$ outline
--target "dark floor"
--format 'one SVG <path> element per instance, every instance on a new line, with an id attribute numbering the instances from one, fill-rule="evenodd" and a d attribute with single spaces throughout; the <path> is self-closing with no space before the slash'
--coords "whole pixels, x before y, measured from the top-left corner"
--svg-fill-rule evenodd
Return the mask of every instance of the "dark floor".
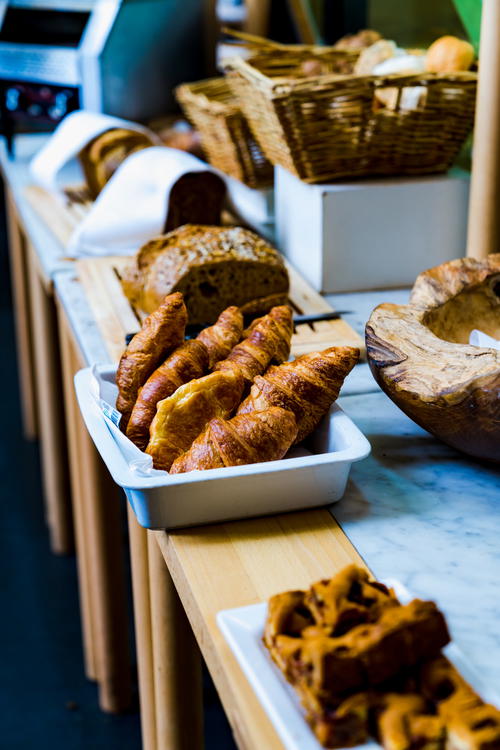
<path id="1" fill-rule="evenodd" d="M 6 750 L 26 750 L 50 748 L 57 750 L 114 750 L 140 750 L 140 720 L 137 710 L 122 716 L 109 716 L 98 710 L 96 686 L 84 678 L 75 559 L 56 557 L 50 553 L 46 528 L 44 524 L 38 446 L 24 441 L 21 429 L 13 324 L 10 294 L 4 216 L 0 213 L 0 326 L 1 336 L 0 377 L 0 409 L 1 421 L 0 448 L 0 671 L 0 747 Z M 205 729 L 207 750 L 234 750 L 235 746 L 225 717 L 210 679 L 205 674 Z M 4 200 L 0 194 L 0 212 Z"/>

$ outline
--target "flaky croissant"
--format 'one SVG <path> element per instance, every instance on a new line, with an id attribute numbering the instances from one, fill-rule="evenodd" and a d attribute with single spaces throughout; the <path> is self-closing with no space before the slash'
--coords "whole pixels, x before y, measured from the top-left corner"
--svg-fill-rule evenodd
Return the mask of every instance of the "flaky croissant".
<path id="1" fill-rule="evenodd" d="M 183 342 L 187 317 L 187 311 L 181 293 L 174 293 L 167 296 L 157 310 L 149 315 L 144 321 L 140 331 L 132 339 L 122 356 L 117 370 L 116 381 L 119 391 L 116 407 L 122 414 L 120 428 L 125 432 L 139 389 L 167 355 Z"/>
<path id="2" fill-rule="evenodd" d="M 273 406 L 279 406 L 294 412 L 299 427 L 296 442 L 299 442 L 312 432 L 338 395 L 344 379 L 359 359 L 359 350 L 351 347 L 333 347 L 323 351 L 302 355 L 293 361 L 277 366 L 271 366 L 263 376 L 256 376 L 249 395 L 240 406 L 237 413 L 242 414 L 263 410 Z"/>
<path id="3" fill-rule="evenodd" d="M 249 386 L 257 375 L 262 374 L 266 369 L 271 361 L 283 362 L 289 357 L 291 337 L 293 332 L 292 312 L 288 306 L 279 306 L 273 308 L 268 314 L 254 322 L 249 330 L 249 334 L 243 341 L 233 348 L 227 358 L 216 365 L 216 369 L 223 370 L 236 368 L 241 372 L 245 380 L 245 384 Z"/>
<path id="4" fill-rule="evenodd" d="M 243 316 L 239 308 L 234 305 L 225 309 L 219 316 L 215 324 L 201 331 L 197 338 L 200 341 L 206 346 L 209 356 L 209 368 L 212 369 L 217 362 L 228 356 L 232 349 L 241 339 L 243 332 Z"/>
<path id="5" fill-rule="evenodd" d="M 191 340 L 185 342 L 175 349 L 160 366 L 152 374 L 140 389 L 127 426 L 126 435 L 141 450 L 145 450 L 149 440 L 149 429 L 156 412 L 157 403 L 173 394 L 183 384 L 202 376 L 208 371 L 209 361 L 209 354 L 205 345 L 201 341 Z"/>
<path id="6" fill-rule="evenodd" d="M 215 372 L 182 385 L 171 396 L 157 403 L 157 411 L 150 428 L 150 438 L 146 452 L 152 456 L 154 468 L 168 470 L 175 459 L 187 450 L 195 438 L 203 431 L 210 420 L 215 417 L 228 417 L 236 408 L 241 399 L 244 383 L 242 375 L 237 371 L 215 371 Z"/>
<path id="7" fill-rule="evenodd" d="M 292 445 L 297 433 L 296 419 L 292 413 L 278 407 L 271 407 L 264 411 L 237 416 L 230 420 L 216 418 L 211 420 L 206 429 L 193 443 L 188 451 L 175 460 L 169 472 L 178 473 L 254 463 L 281 459 Z"/>

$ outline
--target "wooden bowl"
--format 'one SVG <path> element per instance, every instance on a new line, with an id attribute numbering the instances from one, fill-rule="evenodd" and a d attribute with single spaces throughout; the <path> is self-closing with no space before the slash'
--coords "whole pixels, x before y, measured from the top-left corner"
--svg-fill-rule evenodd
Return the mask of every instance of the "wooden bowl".
<path id="1" fill-rule="evenodd" d="M 381 304 L 373 312 L 366 326 L 366 349 L 371 370 L 379 385 L 402 410 L 418 424 L 451 446 L 473 456 L 500 463 L 500 351 L 467 344 L 471 330 L 476 328 L 500 340 L 500 253 L 481 261 L 468 258 L 451 261 L 420 274 L 415 282 L 408 305 Z"/>

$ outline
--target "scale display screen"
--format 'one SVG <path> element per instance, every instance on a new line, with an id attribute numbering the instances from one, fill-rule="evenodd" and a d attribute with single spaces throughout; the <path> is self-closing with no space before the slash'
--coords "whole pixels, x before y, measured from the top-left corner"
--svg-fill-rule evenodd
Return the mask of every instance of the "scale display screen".
<path id="1" fill-rule="evenodd" d="M 5 13 L 2 25 L 0 29 L 0 41 L 19 44 L 32 44 L 74 48 L 78 47 L 90 16 L 90 12 L 8 7 Z"/>

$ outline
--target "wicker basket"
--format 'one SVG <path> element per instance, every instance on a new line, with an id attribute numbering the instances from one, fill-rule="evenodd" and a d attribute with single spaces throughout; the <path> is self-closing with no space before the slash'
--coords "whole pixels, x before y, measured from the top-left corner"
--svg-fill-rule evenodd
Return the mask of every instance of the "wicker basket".
<path id="1" fill-rule="evenodd" d="M 269 186 L 273 181 L 273 166 L 264 156 L 252 133 L 226 78 L 214 78 L 190 84 L 183 84 L 176 89 L 176 96 L 186 115 L 200 133 L 203 148 L 209 161 L 214 167 L 254 188 Z"/>
<path id="2" fill-rule="evenodd" d="M 413 175 L 442 172 L 450 167 L 473 125 L 477 77 L 476 73 L 433 74 L 377 76 L 336 75 L 326 72 L 311 77 L 304 74 L 306 60 L 317 59 L 326 71 L 333 51 L 320 52 L 311 48 L 297 51 L 263 51 L 246 61 L 236 58 L 226 62 L 226 72 L 254 134 L 271 162 L 282 166 L 306 182 L 316 183 L 341 178 L 374 175 Z"/>

